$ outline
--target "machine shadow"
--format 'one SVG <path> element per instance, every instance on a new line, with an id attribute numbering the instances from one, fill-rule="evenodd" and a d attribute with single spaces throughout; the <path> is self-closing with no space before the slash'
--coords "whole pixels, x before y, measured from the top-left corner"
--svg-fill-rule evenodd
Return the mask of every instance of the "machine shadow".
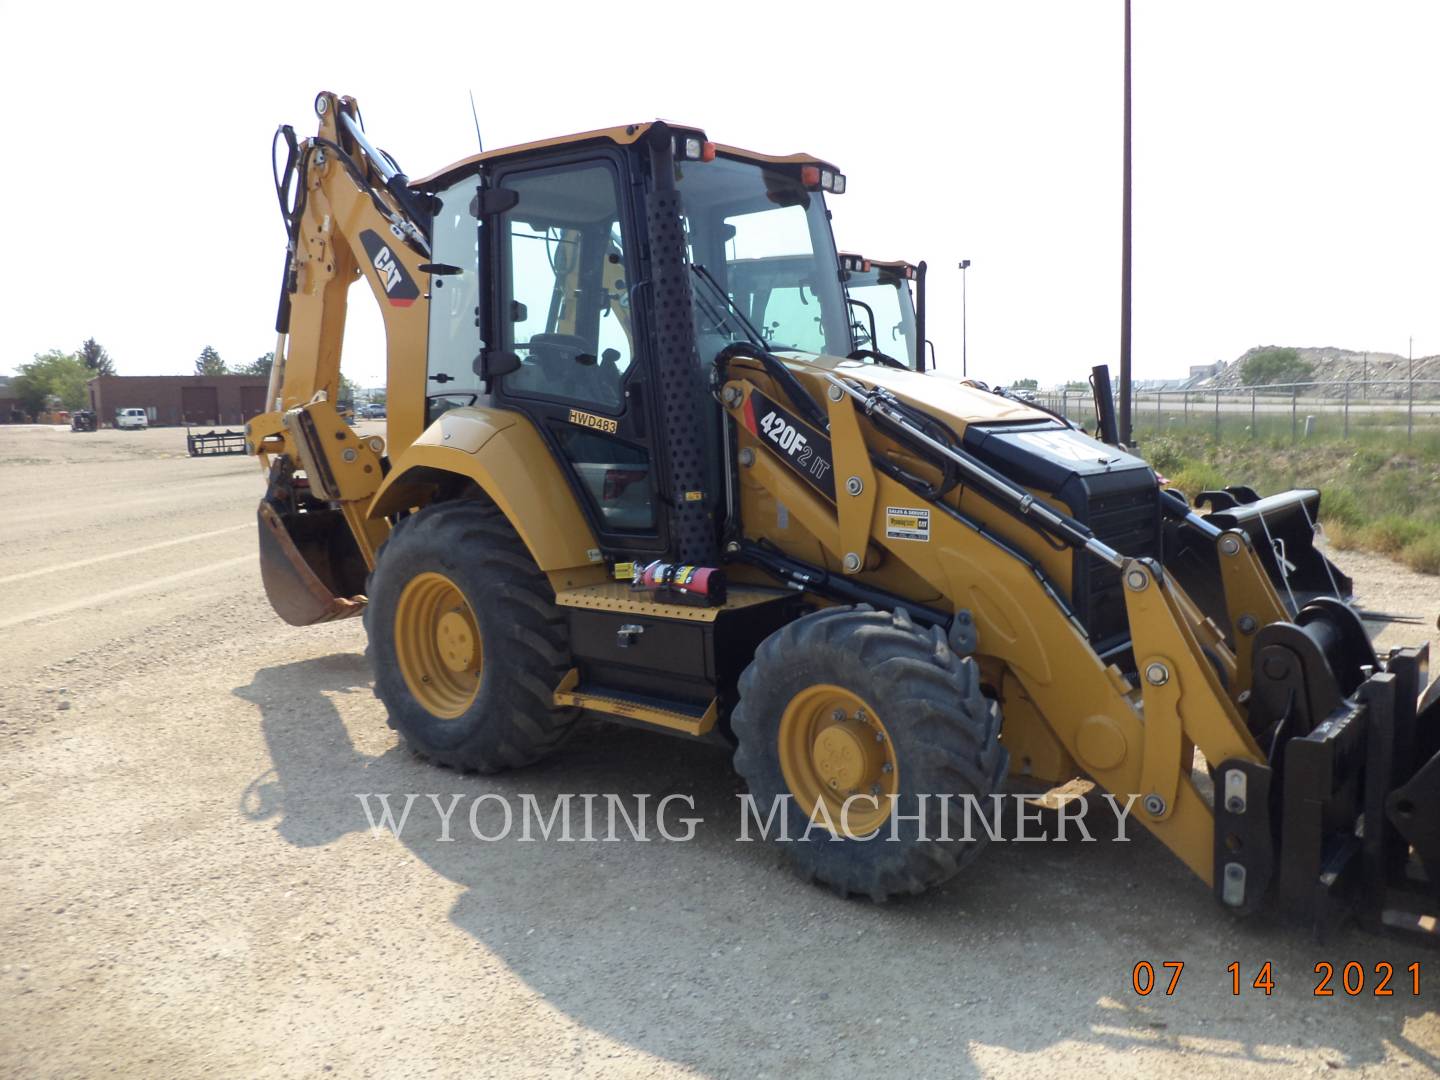
<path id="1" fill-rule="evenodd" d="M 1276 920 L 1234 921 L 1169 853 L 1132 822 L 1122 843 L 1109 805 L 1092 798 L 1085 820 L 1093 839 L 995 844 L 959 879 L 923 897 L 882 905 L 842 900 L 789 874 L 777 844 L 741 841 L 740 786 L 725 749 L 587 721 L 547 763 L 515 773 L 481 778 L 432 768 L 392 741 L 374 757 L 355 748 L 337 704 L 371 687 L 363 657 L 338 655 L 266 668 L 234 693 L 257 706 L 274 768 L 245 789 L 239 810 L 298 847 L 315 847 L 370 828 L 355 793 L 388 793 L 397 809 L 407 791 L 461 797 L 445 842 L 440 817 L 422 793 L 398 839 L 383 835 L 465 890 L 448 915 L 577 1025 L 704 1074 L 747 1074 L 838 1075 L 889 1064 L 917 1076 L 979 1076 L 998 1054 L 1037 1054 L 1064 1042 L 1112 1053 L 1181 1050 L 1214 1063 L 1287 1064 L 1318 1053 L 1334 1068 L 1383 1063 L 1392 1047 L 1433 1071 L 1440 1059 L 1407 1037 L 1407 1022 L 1429 1011 L 1430 996 L 1411 997 L 1399 974 L 1420 956 L 1406 944 L 1349 932 L 1323 946 Z M 689 841 L 632 838 L 621 821 L 617 841 L 520 840 L 519 803 L 528 794 L 546 811 L 564 794 L 621 797 L 683 795 L 666 819 L 672 836 L 687 832 L 682 818 L 698 819 Z M 1337 980 L 1345 962 L 1360 962 L 1370 972 L 1381 959 L 1395 965 L 1394 997 L 1346 997 Z M 1334 998 L 1313 998 L 1315 963 L 1335 964 Z M 1151 963 L 1161 984 L 1144 997 L 1131 988 L 1137 962 Z M 517 808 L 508 838 L 477 840 L 470 820 L 488 837 L 504 830 L 501 802 Z M 1269 997 L 1250 983 L 1265 961 L 1271 962 L 1276 991 Z M 1176 993 L 1166 996 L 1167 960 L 1185 963 Z M 1230 961 L 1243 965 L 1242 994 L 1231 995 Z M 465 955 L 457 953 L 457 985 L 467 978 Z M 384 722 L 368 707 L 363 724 Z"/>

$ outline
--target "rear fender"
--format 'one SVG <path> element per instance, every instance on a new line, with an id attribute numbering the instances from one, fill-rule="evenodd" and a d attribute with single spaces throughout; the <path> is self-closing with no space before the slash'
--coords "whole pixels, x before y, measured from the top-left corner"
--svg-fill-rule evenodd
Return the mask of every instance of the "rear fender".
<path id="1" fill-rule="evenodd" d="M 548 573 L 602 563 L 595 537 L 577 502 L 577 496 L 549 448 L 531 422 L 512 411 L 465 407 L 449 410 L 432 423 L 413 444 L 400 455 L 370 504 L 368 517 L 377 518 L 427 505 L 458 479 L 471 481 L 496 503 L 522 538 L 539 568 Z"/>

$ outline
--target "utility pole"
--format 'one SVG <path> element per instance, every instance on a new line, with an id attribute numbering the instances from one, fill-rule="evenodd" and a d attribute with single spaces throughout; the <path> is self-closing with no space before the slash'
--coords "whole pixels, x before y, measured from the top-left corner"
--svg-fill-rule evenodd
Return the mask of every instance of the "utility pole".
<path id="1" fill-rule="evenodd" d="M 1132 170 L 1131 147 L 1132 117 L 1131 86 L 1131 0 L 1124 1 L 1122 208 L 1121 328 L 1119 367 L 1119 406 L 1118 431 L 1120 443 L 1127 446 L 1132 444 L 1131 400 L 1132 396 L 1131 339 L 1131 260 Z"/>
<path id="2" fill-rule="evenodd" d="M 971 264 L 971 260 L 966 259 L 959 261 L 959 267 L 962 272 L 962 378 L 968 376 L 968 310 L 967 277 L 966 271 Z"/>

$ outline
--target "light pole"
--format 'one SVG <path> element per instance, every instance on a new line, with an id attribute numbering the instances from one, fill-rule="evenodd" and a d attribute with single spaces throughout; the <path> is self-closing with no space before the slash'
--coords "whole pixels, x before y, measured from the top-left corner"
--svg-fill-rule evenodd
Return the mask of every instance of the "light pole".
<path id="1" fill-rule="evenodd" d="M 966 272 L 971 264 L 971 260 L 966 259 L 959 261 L 959 267 L 962 272 L 962 378 L 968 376 L 968 317 L 967 276 Z"/>
<path id="2" fill-rule="evenodd" d="M 1131 409 L 1132 401 L 1131 330 L 1132 308 L 1131 280 L 1132 274 L 1132 152 L 1131 43 L 1131 0 L 1125 0 L 1124 8 L 1122 166 L 1121 326 L 1120 330 L 1118 434 L 1121 445 L 1133 446 Z"/>

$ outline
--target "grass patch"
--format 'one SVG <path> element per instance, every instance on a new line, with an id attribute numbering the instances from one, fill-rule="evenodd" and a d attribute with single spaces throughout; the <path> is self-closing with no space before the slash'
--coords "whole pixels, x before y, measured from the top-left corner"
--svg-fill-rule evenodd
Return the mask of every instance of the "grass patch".
<path id="1" fill-rule="evenodd" d="M 1202 490 L 1244 484 L 1266 495 L 1294 488 L 1314 488 L 1321 491 L 1320 519 L 1331 542 L 1339 549 L 1376 551 L 1396 558 L 1420 572 L 1440 575 L 1440 439 L 1418 438 L 1410 442 L 1371 431 L 1349 439 L 1320 437 L 1293 443 L 1288 432 L 1258 433 L 1253 438 L 1216 440 L 1212 432 L 1139 427 L 1139 451 L 1172 486 L 1192 498 Z"/>

